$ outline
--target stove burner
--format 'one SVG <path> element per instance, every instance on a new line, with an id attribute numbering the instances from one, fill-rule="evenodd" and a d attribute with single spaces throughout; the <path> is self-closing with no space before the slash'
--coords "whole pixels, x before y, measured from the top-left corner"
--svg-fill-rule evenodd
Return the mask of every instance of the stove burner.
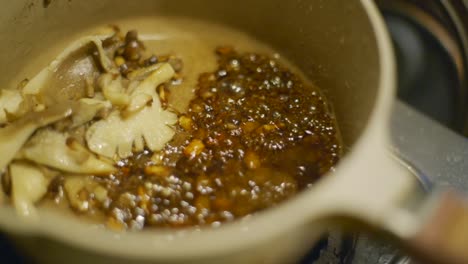
<path id="1" fill-rule="evenodd" d="M 439 122 L 455 131 L 468 134 L 468 18 L 468 1 L 458 0 L 437 1 L 419 0 L 381 0 L 377 2 L 381 8 L 393 39 L 398 64 L 399 88 L 398 94 L 400 99 Z"/>
<path id="2" fill-rule="evenodd" d="M 378 0 L 377 2 L 382 11 L 394 43 L 397 59 L 399 79 L 398 84 L 398 95 L 400 99 L 433 119 L 455 131 L 468 136 L 468 1 L 458 0 L 435 1 L 429 0 Z M 408 264 L 413 263 L 409 257 L 403 255 L 395 247 L 388 243 L 362 235 L 357 240 L 353 263 L 374 264 Z"/>
<path id="3" fill-rule="evenodd" d="M 316 243 L 315 247 L 305 256 L 303 261 L 299 264 L 326 264 L 330 263 L 339 264 L 353 264 L 354 251 L 356 242 L 356 235 L 345 235 L 340 232 L 331 232 L 323 237 L 320 241 Z"/>
<path id="4" fill-rule="evenodd" d="M 399 81 L 398 84 L 398 94 L 399 98 L 443 124 L 453 129 L 458 131 L 462 128 L 460 122 L 463 115 L 462 107 L 464 104 L 457 73 L 456 66 L 449 53 L 435 37 L 423 27 L 408 18 L 392 12 L 387 12 L 385 16 L 387 22 L 394 41 L 395 52 L 397 56 Z"/>

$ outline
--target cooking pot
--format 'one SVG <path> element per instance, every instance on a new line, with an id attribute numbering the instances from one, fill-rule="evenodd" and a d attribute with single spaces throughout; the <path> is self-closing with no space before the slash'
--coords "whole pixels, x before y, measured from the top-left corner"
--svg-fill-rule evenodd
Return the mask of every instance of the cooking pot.
<path id="1" fill-rule="evenodd" d="M 156 230 L 117 233 L 84 222 L 77 217 L 42 208 L 36 219 L 19 218 L 11 206 L 3 204 L 0 209 L 0 228 L 13 238 L 17 245 L 40 262 L 53 263 L 295 263 L 327 229 L 336 225 L 371 228 L 391 236 L 416 255 L 436 263 L 468 263 L 468 255 L 465 249 L 468 239 L 468 216 L 460 199 L 449 193 L 435 191 L 430 194 L 417 193 L 416 180 L 387 152 L 389 113 L 394 99 L 395 81 L 395 69 L 391 43 L 381 18 L 373 2 L 369 0 L 324 0 L 188 1 L 150 0 L 131 1 L 119 0 L 79 0 L 60 1 L 17 0 L 3 2 L 0 11 L 0 59 L 2 88 L 15 87 L 21 76 L 33 76 L 72 41 L 99 26 L 150 16 L 179 16 L 215 22 L 241 30 L 272 46 L 297 66 L 322 89 L 334 107 L 343 138 L 345 153 L 335 170 L 312 187 L 286 202 L 247 218 L 212 229 Z"/>

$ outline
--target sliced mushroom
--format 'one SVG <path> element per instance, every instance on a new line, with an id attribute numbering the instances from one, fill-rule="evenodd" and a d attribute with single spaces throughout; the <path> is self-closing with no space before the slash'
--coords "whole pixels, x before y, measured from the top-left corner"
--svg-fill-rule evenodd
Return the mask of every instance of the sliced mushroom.
<path id="1" fill-rule="evenodd" d="M 173 77 L 175 73 L 171 66 L 167 63 L 161 63 L 153 66 L 159 66 L 154 68 L 153 72 L 136 87 L 131 93 L 131 98 L 129 103 L 127 107 L 123 112 L 126 117 L 131 114 L 139 111 L 145 107 L 151 100 L 158 99 L 157 102 L 160 106 L 160 101 L 158 95 L 157 97 L 156 89 L 158 86 L 168 81 Z"/>
<path id="2" fill-rule="evenodd" d="M 79 193 L 86 188 L 86 186 L 90 184 L 91 181 L 89 176 L 79 175 L 67 175 L 64 180 L 64 189 L 71 207 L 79 211 L 83 212 L 88 210 L 88 201 L 84 199 L 81 199 Z"/>
<path id="3" fill-rule="evenodd" d="M 112 33 L 107 35 L 91 36 L 84 37 L 76 41 L 67 47 L 57 58 L 34 77 L 23 87 L 22 92 L 23 96 L 29 95 L 33 95 L 37 96 L 43 100 L 45 105 L 49 105 L 64 99 L 76 99 L 76 96 L 86 95 L 87 86 L 86 77 L 92 76 L 99 69 L 95 69 L 92 60 L 93 60 L 89 50 L 90 45 L 94 45 L 97 50 L 99 63 L 104 71 L 117 74 L 119 70 L 115 66 L 110 58 L 106 54 L 102 45 L 103 41 L 111 37 Z M 89 76 L 82 76 L 84 74 Z"/>
<path id="4" fill-rule="evenodd" d="M 28 142 L 23 148 L 19 154 L 20 157 L 34 162 L 68 172 L 84 174 L 107 174 L 115 171 L 116 169 L 113 165 L 99 159 L 92 153 L 76 141 L 70 138 L 65 134 L 60 133 L 50 129 L 44 129 L 37 132 Z"/>
<path id="5" fill-rule="evenodd" d="M 0 170 L 3 170 L 12 160 L 19 150 L 33 133 L 37 129 L 57 121 L 71 115 L 73 104 L 69 103 L 64 103 L 62 104 L 55 105 L 41 112 L 33 112 L 14 122 L 3 128 L 0 128 Z"/>
<path id="6" fill-rule="evenodd" d="M 34 204 L 40 200 L 45 194 L 51 179 L 47 177 L 38 167 L 24 162 L 14 162 L 9 166 L 12 184 L 12 200 L 18 214 L 22 216 L 36 216 L 36 209 Z"/>
<path id="7" fill-rule="evenodd" d="M 111 109 L 113 107 L 109 101 L 105 101 L 93 98 L 83 98 L 78 101 L 78 105 L 76 110 L 72 116 L 72 128 L 80 126 L 94 119 L 99 112 L 105 110 Z"/>
<path id="8" fill-rule="evenodd" d="M 23 101 L 23 98 L 19 90 L 11 90 L 3 89 L 0 93 L 0 124 L 4 124 L 8 121 L 7 117 L 7 113 L 15 113 L 19 110 L 20 106 Z"/>
<path id="9" fill-rule="evenodd" d="M 114 79 L 114 77 L 110 74 L 104 74 L 99 78 L 98 83 L 103 93 L 104 97 L 112 103 L 112 105 L 122 107 L 126 106 L 129 102 L 130 98 L 126 92 L 122 84 L 122 81 L 120 76 Z"/>
<path id="10" fill-rule="evenodd" d="M 174 131 L 170 126 L 177 122 L 177 116 L 173 113 L 162 109 L 160 101 L 156 91 L 157 86 L 169 80 L 174 74 L 172 67 L 168 64 L 161 64 L 159 68 L 152 73 L 135 88 L 131 95 L 131 101 L 127 108 L 140 110 L 135 113 L 122 117 L 122 113 L 118 110 L 113 111 L 107 118 L 94 123 L 86 132 L 86 140 L 91 151 L 103 156 L 111 158 L 125 158 L 131 156 L 133 151 L 139 151 L 143 150 L 145 143 L 148 148 L 153 151 L 162 149 L 166 143 L 172 139 Z M 148 101 L 146 100 L 149 96 L 151 100 L 151 105 L 147 106 Z"/>
<path id="11" fill-rule="evenodd" d="M 153 64 L 146 67 L 143 67 L 135 70 L 131 72 L 127 75 L 127 78 L 131 80 L 135 80 L 139 81 L 145 78 L 150 74 L 161 67 L 161 63 L 157 64 Z"/>
<path id="12" fill-rule="evenodd" d="M 110 158 L 115 158 L 115 154 L 120 158 L 125 158 L 132 155 L 133 145 L 136 151 L 143 151 L 144 145 L 143 140 L 151 151 L 161 150 L 167 142 L 171 140 L 175 132 L 170 126 L 176 123 L 178 117 L 173 113 L 163 110 L 159 107 L 151 106 L 153 107 L 147 107 L 136 114 L 123 119 L 118 111 L 113 112 L 104 120 L 99 121 L 93 124 L 86 132 L 86 140 L 91 151 Z"/>

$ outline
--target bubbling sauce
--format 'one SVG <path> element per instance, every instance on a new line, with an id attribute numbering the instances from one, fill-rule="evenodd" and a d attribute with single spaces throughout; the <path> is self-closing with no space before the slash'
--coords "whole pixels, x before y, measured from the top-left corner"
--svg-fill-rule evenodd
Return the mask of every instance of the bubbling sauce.
<path id="1" fill-rule="evenodd" d="M 175 137 L 161 151 L 153 152 L 146 150 L 118 162 L 118 172 L 105 176 L 86 176 L 85 185 L 75 198 L 87 205 L 79 208 L 67 202 L 63 175 L 57 176 L 50 185 L 44 204 L 67 204 L 78 214 L 104 221 L 111 229 L 142 229 L 148 227 L 180 227 L 210 225 L 214 226 L 258 212 L 288 199 L 302 190 L 308 188 L 322 176 L 333 169 L 340 157 L 341 145 L 337 126 L 330 106 L 319 89 L 303 78 L 300 72 L 283 60 L 271 49 L 246 35 L 224 27 L 203 23 L 158 20 L 159 28 L 165 28 L 157 36 L 144 33 L 156 21 L 133 22 L 142 25 L 141 41 L 146 47 L 145 53 L 157 54 L 152 59 L 157 60 L 159 55 L 168 61 L 167 53 L 177 57 L 177 78 L 157 91 L 163 94 L 165 107 L 178 113 Z M 135 29 L 141 29 L 130 23 Z"/>

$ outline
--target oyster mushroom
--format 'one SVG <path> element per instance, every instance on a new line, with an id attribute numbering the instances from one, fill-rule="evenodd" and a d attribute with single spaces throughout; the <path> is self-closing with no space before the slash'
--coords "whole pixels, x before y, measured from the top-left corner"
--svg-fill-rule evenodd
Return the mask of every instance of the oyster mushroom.
<path id="1" fill-rule="evenodd" d="M 48 186 L 51 180 L 36 166 L 23 162 L 14 162 L 9 166 L 12 185 L 12 198 L 13 204 L 18 214 L 22 216 L 36 216 L 36 209 L 34 205 L 37 202 L 44 196 L 47 191 Z"/>
<path id="2" fill-rule="evenodd" d="M 20 151 L 19 156 L 20 157 L 36 163 L 58 169 L 66 172 L 82 174 L 109 174 L 117 169 L 111 164 L 99 159 L 86 148 L 71 138 L 69 138 L 67 134 L 58 132 L 50 129 L 44 129 L 37 132 Z"/>
<path id="3" fill-rule="evenodd" d="M 174 75 L 174 71 L 168 63 L 162 64 L 145 79 L 131 92 L 130 101 L 126 110 L 133 110 L 122 117 L 123 112 L 119 110 L 115 110 L 106 118 L 96 122 L 89 127 L 86 133 L 86 140 L 90 150 L 100 155 L 111 158 L 125 158 L 131 156 L 134 151 L 142 151 L 145 146 L 152 151 L 161 150 L 167 142 L 171 140 L 175 132 L 170 126 L 176 123 L 178 117 L 173 113 L 162 109 L 160 101 L 156 91 L 157 86 L 171 79 Z"/>
<path id="4" fill-rule="evenodd" d="M 129 102 L 130 98 L 122 84 L 122 80 L 120 76 L 114 79 L 113 75 L 107 73 L 99 77 L 98 83 L 103 93 L 104 97 L 113 104 L 111 105 L 125 107 Z"/>
<path id="5" fill-rule="evenodd" d="M 19 90 L 11 90 L 5 89 L 0 91 L 0 124 L 3 124 L 7 122 L 7 114 L 11 113 L 15 113 L 19 110 L 20 106 L 23 101 L 23 98 Z"/>
<path id="6" fill-rule="evenodd" d="M 133 113 L 143 108 L 149 101 L 157 99 L 159 104 L 160 106 L 159 98 L 156 92 L 156 88 L 160 85 L 170 80 L 174 75 L 175 73 L 171 65 L 167 63 L 163 63 L 155 65 L 160 67 L 154 68 L 153 72 L 147 77 L 131 92 L 131 96 L 130 101 L 125 111 L 128 113 Z"/>
<path id="7" fill-rule="evenodd" d="M 74 42 L 70 45 L 52 62 L 34 77 L 22 88 L 22 96 L 32 95 L 37 96 L 45 105 L 49 105 L 61 100 L 72 99 L 83 96 L 86 92 L 86 76 L 90 76 L 100 71 L 95 66 L 93 62 L 93 58 L 89 49 L 95 46 L 98 56 L 98 62 L 105 72 L 117 74 L 118 70 L 106 53 L 103 47 L 103 41 L 112 37 L 112 33 L 107 35 L 91 36 L 84 37 Z"/>
<path id="8" fill-rule="evenodd" d="M 89 52 L 82 51 L 89 51 L 89 45 L 94 45 L 97 49 L 100 65 L 107 72 L 113 72 L 118 73 L 112 62 L 107 56 L 102 45 L 103 41 L 114 34 L 106 34 L 108 35 L 88 36 L 80 39 L 68 46 L 57 58 L 22 87 L 18 90 L 14 91 L 3 90 L 0 96 L 0 123 L 7 120 L 7 114 L 21 113 L 17 120 L 0 129 L 0 169 L 4 169 L 13 158 L 18 151 L 33 133 L 37 129 L 69 116 L 72 112 L 72 106 L 76 105 L 68 100 L 73 99 L 79 96 L 80 90 L 76 85 L 80 82 L 75 79 L 80 78 L 80 74 L 76 74 L 74 67 L 87 70 L 89 75 L 98 70 L 93 68 Z M 79 114 L 75 122 L 83 122 L 86 118 L 83 114 Z M 34 109 L 30 101 L 40 102 L 41 107 Z M 69 82 L 67 87 L 58 82 L 63 79 Z M 85 83 L 83 80 L 83 92 L 85 88 Z"/>
<path id="9" fill-rule="evenodd" d="M 14 122 L 5 127 L 0 128 L 0 170 L 2 170 L 9 164 L 16 154 L 32 134 L 39 128 L 55 122 L 72 114 L 72 108 L 73 104 L 69 103 L 64 103 L 55 105 L 41 112 L 33 112 Z"/>
<path id="10" fill-rule="evenodd" d="M 72 127 L 74 128 L 82 125 L 94 119 L 99 112 L 104 110 L 108 110 L 112 108 L 112 104 L 108 101 L 101 100 L 96 98 L 83 98 L 78 101 L 77 109 L 72 116 Z"/>

